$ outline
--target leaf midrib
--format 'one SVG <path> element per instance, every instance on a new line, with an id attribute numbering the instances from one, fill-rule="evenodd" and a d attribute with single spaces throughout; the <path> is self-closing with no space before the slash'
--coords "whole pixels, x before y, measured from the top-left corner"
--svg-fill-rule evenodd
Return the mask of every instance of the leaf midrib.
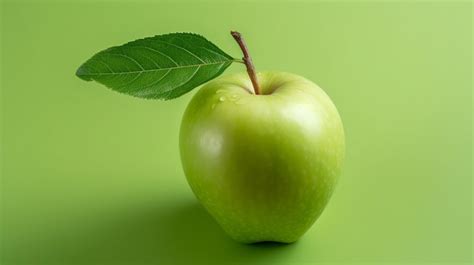
<path id="1" fill-rule="evenodd" d="M 187 65 L 183 66 L 176 66 L 163 68 L 157 69 L 153 69 L 141 70 L 124 72 L 104 73 L 90 73 L 83 75 L 86 76 L 94 76 L 111 75 L 115 75 L 134 74 L 150 72 L 154 72 L 166 70 L 182 69 L 185 68 L 198 67 L 212 65 L 223 64 L 229 62 L 236 61 L 233 59 L 229 59 L 229 60 L 217 62 L 200 64 Z"/>

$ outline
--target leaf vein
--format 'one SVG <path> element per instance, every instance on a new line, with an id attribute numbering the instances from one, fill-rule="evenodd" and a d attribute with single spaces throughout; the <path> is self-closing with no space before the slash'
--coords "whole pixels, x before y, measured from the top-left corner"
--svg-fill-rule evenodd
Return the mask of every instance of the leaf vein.
<path id="1" fill-rule="evenodd" d="M 175 88 L 179 88 L 183 86 L 187 83 L 192 80 L 199 70 L 201 66 L 198 66 L 192 75 L 187 80 L 183 82 L 178 85 L 175 86 Z M 170 90 L 169 90 L 167 94 L 166 92 L 166 97 L 167 97 L 174 92 L 174 89 Z"/>
<path id="2" fill-rule="evenodd" d="M 166 57 L 171 61 L 177 66 L 179 66 L 179 64 L 173 59 L 169 56 L 155 49 L 148 47 L 144 46 L 140 46 L 136 45 L 138 46 L 134 46 L 132 47 L 144 48 L 152 51 Z"/>
<path id="3" fill-rule="evenodd" d="M 139 73 L 130 81 L 120 86 L 117 86 L 117 89 L 119 89 L 127 87 L 135 81 L 140 77 L 142 73 L 141 72 Z"/>
<path id="4" fill-rule="evenodd" d="M 168 69 L 168 70 L 162 77 L 155 81 L 154 81 L 150 84 L 143 87 L 143 89 L 146 89 L 155 85 L 165 78 L 172 70 L 173 69 Z"/>
<path id="5" fill-rule="evenodd" d="M 113 55 L 114 55 L 123 57 L 128 59 L 132 61 L 136 64 L 143 70 L 145 70 L 145 68 L 137 61 L 131 57 L 124 54 L 110 53 L 108 54 Z"/>
<path id="6" fill-rule="evenodd" d="M 113 74 L 116 72 L 108 65 L 109 64 L 100 59 L 96 59 L 98 62 L 104 65 L 109 69 L 112 74 Z"/>
<path id="7" fill-rule="evenodd" d="M 228 58 L 219 53 L 216 52 L 205 47 L 201 46 L 197 48 L 202 48 L 208 51 L 217 55 L 222 58 L 228 59 Z"/>
<path id="8" fill-rule="evenodd" d="M 172 70 L 177 69 L 181 69 L 193 67 L 216 65 L 221 64 L 232 61 L 233 60 L 226 60 L 228 61 L 224 61 L 209 63 L 197 64 L 182 66 L 171 67 L 158 69 L 153 69 L 134 71 L 123 72 L 107 73 L 90 73 L 86 75 L 91 76 L 95 76 L 110 75 L 114 75 L 133 74 L 151 72 L 162 71 L 171 69 Z"/>
<path id="9" fill-rule="evenodd" d="M 183 50 L 190 54 L 196 58 L 203 63 L 205 63 L 202 59 L 192 52 L 185 48 L 175 44 L 161 40 L 157 40 L 157 42 L 159 42 L 167 44 Z"/>

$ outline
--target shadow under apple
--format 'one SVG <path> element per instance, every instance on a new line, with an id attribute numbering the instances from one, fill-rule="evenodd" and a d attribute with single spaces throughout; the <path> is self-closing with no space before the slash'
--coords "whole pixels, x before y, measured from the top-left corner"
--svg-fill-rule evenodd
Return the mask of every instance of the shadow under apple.
<path id="1" fill-rule="evenodd" d="M 271 263 L 288 258 L 297 243 L 291 244 L 281 244 L 269 242 L 247 245 L 232 241 L 198 202 L 194 200 L 187 200 L 180 203 L 172 203 L 173 207 L 165 208 L 150 207 L 151 203 L 147 203 L 142 207 L 134 207 L 130 209 L 123 209 L 112 215 L 108 215 L 104 220 L 93 219 L 86 221 L 90 224 L 71 231 L 70 235 L 62 235 L 58 238 L 49 240 L 56 240 L 57 244 L 46 244 L 47 249 L 41 249 L 41 246 L 33 256 L 23 256 L 25 262 L 33 262 L 37 264 L 131 264 L 190 264 L 215 262 L 219 263 L 236 262 L 267 262 Z"/>

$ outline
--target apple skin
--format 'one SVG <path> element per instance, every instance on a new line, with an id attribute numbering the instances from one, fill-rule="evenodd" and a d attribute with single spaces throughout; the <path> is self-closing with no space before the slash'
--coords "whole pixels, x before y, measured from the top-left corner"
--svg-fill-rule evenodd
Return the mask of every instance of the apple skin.
<path id="1" fill-rule="evenodd" d="M 252 95 L 252 85 L 246 73 L 233 74 L 211 81 L 200 89 L 191 100 L 185 112 L 180 129 L 180 151 L 183 168 L 189 185 L 200 202 L 230 236 L 237 241 L 245 243 L 268 241 L 288 243 L 294 242 L 306 232 L 321 214 L 332 194 L 340 172 L 345 151 L 345 144 L 343 126 L 339 115 L 333 103 L 323 90 L 309 80 L 293 74 L 280 72 L 264 72 L 257 75 L 263 95 Z"/>

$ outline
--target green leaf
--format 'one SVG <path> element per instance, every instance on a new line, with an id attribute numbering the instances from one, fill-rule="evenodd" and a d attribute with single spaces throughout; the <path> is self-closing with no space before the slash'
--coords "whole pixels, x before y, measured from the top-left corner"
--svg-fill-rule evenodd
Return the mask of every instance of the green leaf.
<path id="1" fill-rule="evenodd" d="M 138 97 L 160 99 L 172 99 L 180 96 L 209 80 L 221 74 L 235 59 L 201 36 L 190 33 L 173 33 L 136 40 L 123 45 L 110 48 L 96 54 L 77 69 L 76 75 L 82 79 L 88 81 L 94 80 L 116 91 Z"/>

